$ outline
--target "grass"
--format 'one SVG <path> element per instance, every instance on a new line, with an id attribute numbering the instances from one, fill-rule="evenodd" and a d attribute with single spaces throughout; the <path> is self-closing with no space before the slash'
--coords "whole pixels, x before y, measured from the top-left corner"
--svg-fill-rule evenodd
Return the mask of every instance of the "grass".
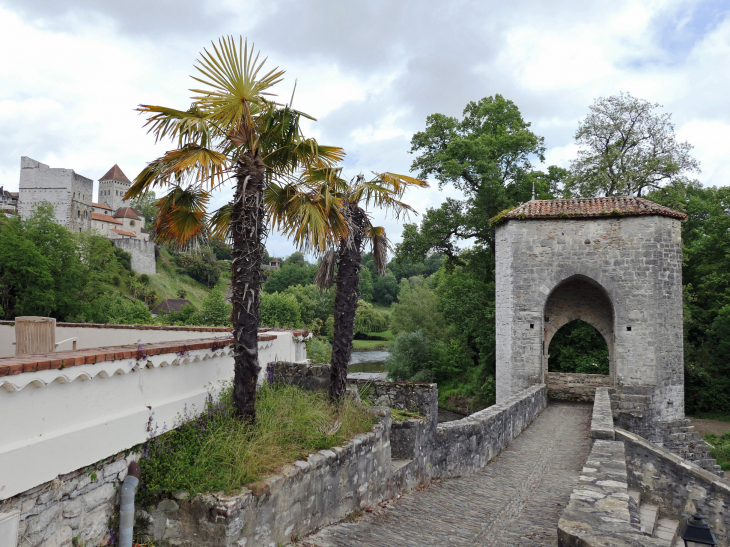
<path id="1" fill-rule="evenodd" d="M 691 417 L 693 418 L 711 420 L 726 422 L 730 423 L 730 415 L 725 414 L 705 413 L 694 413 Z"/>
<path id="2" fill-rule="evenodd" d="M 391 409 L 391 415 L 393 423 L 397 423 L 412 419 L 420 419 L 424 417 L 418 412 L 403 410 L 395 409 Z"/>
<path id="3" fill-rule="evenodd" d="M 709 434 L 704 436 L 704 440 L 710 445 L 711 449 L 712 457 L 716 459 L 723 470 L 727 471 L 730 470 L 730 431 L 720 436 Z"/>
<path id="4" fill-rule="evenodd" d="M 156 437 L 143 446 L 141 489 L 138 495 L 141 507 L 148 507 L 179 490 L 191 494 L 221 491 L 231 493 L 272 473 L 286 464 L 304 458 L 309 454 L 341 444 L 357 434 L 369 431 L 375 422 L 375 416 L 348 398 L 339 408 L 330 403 L 325 392 L 311 393 L 294 386 L 265 384 L 257 393 L 256 407 L 258 420 L 255 425 L 245 424 L 235 417 L 230 386 L 223 391 L 218 401 L 209 400 L 202 414 L 196 416 L 187 411 L 180 417 L 173 430 Z"/>
<path id="5" fill-rule="evenodd" d="M 395 337 L 390 330 L 377 333 L 369 333 L 368 336 L 377 339 L 363 340 L 353 340 L 353 347 L 355 350 L 387 348 L 390 341 L 394 340 Z"/>
<path id="6" fill-rule="evenodd" d="M 163 247 L 157 260 L 157 274 L 149 276 L 150 280 L 149 287 L 157 293 L 158 303 L 167 298 L 178 298 L 178 291 L 182 289 L 187 293 L 186 298 L 191 301 L 197 309 L 201 308 L 203 301 L 210 291 L 205 285 L 185 274 L 179 273 L 170 253 Z M 224 296 L 230 283 L 229 277 L 224 273 L 216 287 L 222 291 Z"/>

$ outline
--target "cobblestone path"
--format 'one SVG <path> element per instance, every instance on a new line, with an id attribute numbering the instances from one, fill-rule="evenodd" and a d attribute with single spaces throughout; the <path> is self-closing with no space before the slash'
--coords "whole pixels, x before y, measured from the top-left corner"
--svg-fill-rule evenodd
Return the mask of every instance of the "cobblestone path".
<path id="1" fill-rule="evenodd" d="M 325 547 L 373 546 L 384 547 L 467 546 L 509 547 L 514 546 L 557 546 L 556 524 L 590 451 L 589 429 L 591 406 L 560 403 L 552 403 L 519 437 L 514 440 L 484 469 L 472 475 L 437 482 L 423 491 L 410 492 L 380 514 L 368 514 L 358 522 L 333 525 L 306 539 L 304 544 Z"/>

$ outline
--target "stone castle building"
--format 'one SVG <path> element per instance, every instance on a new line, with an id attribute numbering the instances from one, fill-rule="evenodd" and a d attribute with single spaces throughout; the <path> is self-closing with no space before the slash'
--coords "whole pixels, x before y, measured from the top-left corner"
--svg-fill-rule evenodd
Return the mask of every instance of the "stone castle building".
<path id="1" fill-rule="evenodd" d="M 145 217 L 123 198 L 132 183 L 116 164 L 100 179 L 97 201 L 93 202 L 93 180 L 75 173 L 72 169 L 53 168 L 27 157 L 22 157 L 17 208 L 21 218 L 25 219 L 32 215 L 40 203 L 48 202 L 54 206 L 56 221 L 73 232 L 95 231 L 112 240 L 115 245 L 132 254 L 132 268 L 139 273 L 156 273 L 154 246 L 145 227 Z"/>

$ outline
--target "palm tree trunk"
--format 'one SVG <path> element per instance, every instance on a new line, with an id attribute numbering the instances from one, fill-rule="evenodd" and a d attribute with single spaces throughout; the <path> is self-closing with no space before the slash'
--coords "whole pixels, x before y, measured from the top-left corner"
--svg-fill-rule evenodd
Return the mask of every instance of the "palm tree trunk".
<path id="1" fill-rule="evenodd" d="M 264 220 L 263 191 L 264 187 L 264 166 L 260 159 L 247 152 L 237 160 L 237 183 L 231 217 L 232 257 L 232 270 L 231 274 L 234 365 L 233 399 L 235 403 L 238 416 L 252 423 L 256 420 L 255 400 L 257 383 L 260 367 L 258 361 L 258 334 L 260 291 L 262 278 L 261 269 L 262 250 L 266 227 Z"/>
<path id="2" fill-rule="evenodd" d="M 350 205 L 351 239 L 350 244 L 342 242 L 338 251 L 338 269 L 336 281 L 336 288 L 334 318 L 334 334 L 331 364 L 331 381 L 329 389 L 329 395 L 332 400 L 339 400 L 345 395 L 347 370 L 352 350 L 355 318 L 359 296 L 359 277 L 364 229 L 365 214 L 359 207 Z"/>

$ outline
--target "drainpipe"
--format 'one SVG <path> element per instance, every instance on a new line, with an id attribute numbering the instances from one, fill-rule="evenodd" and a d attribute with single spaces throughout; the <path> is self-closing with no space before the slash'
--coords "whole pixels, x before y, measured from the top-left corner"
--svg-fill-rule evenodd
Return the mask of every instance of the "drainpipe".
<path id="1" fill-rule="evenodd" d="M 128 474 L 123 483 L 121 491 L 119 530 L 119 547 L 132 547 L 133 543 L 134 507 L 134 502 L 135 492 L 140 480 L 141 474 L 141 468 L 137 462 L 131 462 L 128 469 Z"/>

